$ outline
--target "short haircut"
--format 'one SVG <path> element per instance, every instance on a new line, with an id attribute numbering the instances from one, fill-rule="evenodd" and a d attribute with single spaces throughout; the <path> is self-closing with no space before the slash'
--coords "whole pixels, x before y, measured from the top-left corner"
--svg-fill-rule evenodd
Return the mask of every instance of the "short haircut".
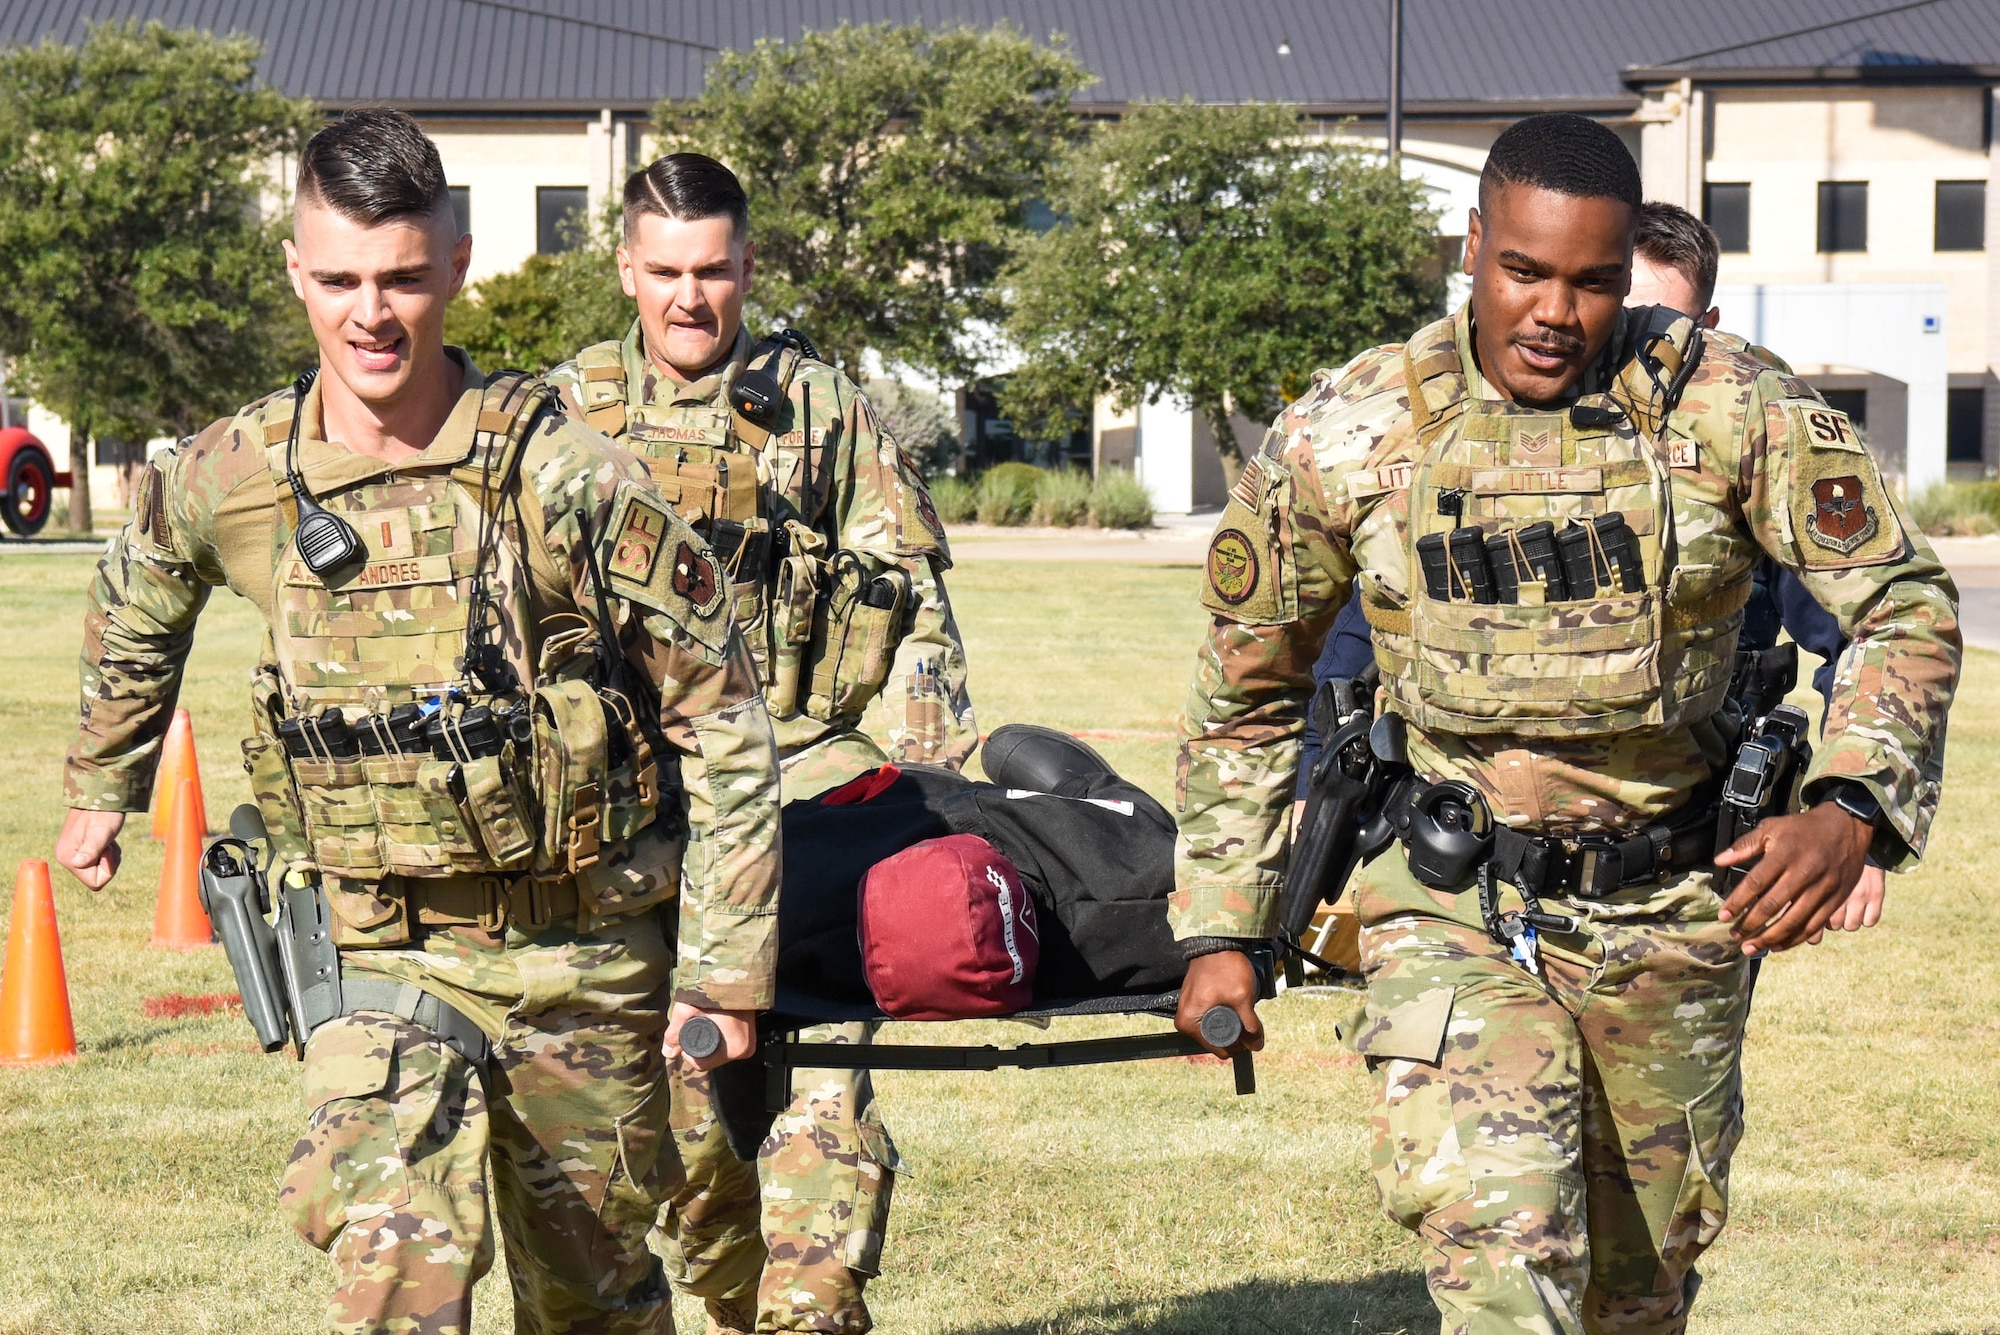
<path id="1" fill-rule="evenodd" d="M 1720 252 L 1718 239 L 1712 229 L 1702 220 L 1680 206 L 1658 201 L 1646 201 L 1640 208 L 1634 250 L 1653 263 L 1672 268 L 1682 275 L 1695 291 L 1697 309 L 1686 313 L 1699 317 L 1711 307 L 1719 268 Z"/>
<path id="2" fill-rule="evenodd" d="M 399 219 L 426 218 L 449 207 L 449 192 L 438 150 L 412 117 L 402 112 L 383 108 L 354 109 L 313 134 L 300 157 L 295 196 L 297 204 L 317 203 L 354 222 L 372 226 Z"/>
<path id="3" fill-rule="evenodd" d="M 682 152 L 664 156 L 629 177 L 623 191 L 623 227 L 629 240 L 642 216 L 653 215 L 685 221 L 727 216 L 731 221 L 734 235 L 740 238 L 748 231 L 748 202 L 741 183 L 731 170 L 716 160 L 700 153 Z"/>
<path id="4" fill-rule="evenodd" d="M 1626 203 L 1636 214 L 1643 201 L 1640 172 L 1628 148 L 1615 132 L 1595 120 L 1569 112 L 1530 116 L 1511 125 L 1498 136 L 1489 153 L 1480 178 L 1481 207 L 1485 207 L 1490 190 L 1502 184 L 1526 185 L 1580 198 L 1612 198 Z"/>

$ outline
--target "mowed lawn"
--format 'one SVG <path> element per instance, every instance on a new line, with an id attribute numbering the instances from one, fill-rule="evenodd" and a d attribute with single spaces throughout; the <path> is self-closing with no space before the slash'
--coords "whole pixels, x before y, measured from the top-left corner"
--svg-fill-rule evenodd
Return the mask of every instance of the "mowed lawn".
<path id="1" fill-rule="evenodd" d="M 1368 1078 L 1332 1033 L 1349 1000 L 1291 995 L 1265 1007 L 1271 1038 L 1255 1098 L 1234 1097 L 1225 1067 L 1174 1061 L 1073 1071 L 880 1076 L 886 1110 L 909 1164 L 874 1301 L 880 1330 L 963 1335 L 1430 1331 L 1436 1324 L 1422 1291 L 1420 1245 L 1380 1218 L 1367 1171 Z M 1763 975 L 1748 1053 L 1750 1130 L 1735 1163 L 1733 1220 L 1710 1260 L 1695 1329 L 1704 1332 L 2000 1332 L 2000 948 L 2000 888 L 1991 879 L 2000 796 L 2000 656 L 1973 652 L 1953 729 L 1944 812 L 1924 871 L 1891 880 L 1888 922 L 1876 931 L 1778 959 Z M 83 1060 L 70 1067 L 0 1071 L 0 1332 L 304 1331 L 316 1327 L 327 1284 L 324 1260 L 294 1238 L 276 1215 L 275 1179 L 301 1123 L 295 1064 L 254 1052 L 241 1017 L 149 1019 L 147 999 L 232 988 L 220 951 L 168 955 L 145 948 L 161 853 L 140 827 L 113 889 L 95 897 L 58 872 L 57 895 Z M 1192 569 L 985 563 L 973 557 L 950 576 L 970 648 L 983 729 L 1019 719 L 1083 731 L 1142 784 L 1168 796 L 1176 729 L 1199 627 Z M 47 852 L 60 819 L 60 759 L 75 721 L 75 660 L 88 558 L 0 555 L 0 850 L 6 866 Z M 193 711 L 213 820 L 248 796 L 234 756 L 259 631 L 246 605 L 219 593 L 205 620 L 183 702 Z M 480 1332 L 511 1329 L 505 1282 L 497 1274 L 481 1287 Z M 973 1033 L 1034 1037 L 1012 1026 L 979 1026 Z M 700 1330 L 698 1312 L 682 1306 L 683 1329 Z"/>

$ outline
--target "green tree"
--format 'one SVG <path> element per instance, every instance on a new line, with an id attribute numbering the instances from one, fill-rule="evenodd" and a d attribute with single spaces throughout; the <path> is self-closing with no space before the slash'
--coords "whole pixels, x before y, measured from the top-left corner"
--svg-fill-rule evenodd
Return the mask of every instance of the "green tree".
<path id="1" fill-rule="evenodd" d="M 1010 276 L 1016 299 L 1007 328 L 1026 359 L 1004 389 L 1005 409 L 1026 435 L 1066 435 L 1075 414 L 1105 394 L 1124 407 L 1165 393 L 1184 397 L 1204 414 L 1226 459 L 1239 464 L 1229 411 L 1266 421 L 1302 391 L 1312 368 L 1339 364 L 1369 345 L 1406 332 L 1441 311 L 1445 289 L 1435 250 L 1435 215 L 1421 186 L 1354 148 L 1304 138 L 1296 109 L 1271 104 L 1224 107 L 1182 103 L 1139 105 L 1070 155 L 1050 179 L 1049 200 L 1060 222 L 1026 249 Z"/>
<path id="2" fill-rule="evenodd" d="M 851 372 L 865 350 L 947 381 L 971 375 L 981 353 L 972 331 L 1005 315 L 995 280 L 1028 233 L 1026 219 L 1048 165 L 1078 132 L 1069 101 L 1090 79 L 1061 43 L 1041 47 L 1007 25 L 985 30 L 843 25 L 831 32 L 806 33 L 796 42 L 761 41 L 750 51 L 724 53 L 712 64 L 704 94 L 691 104 L 661 103 L 654 116 L 666 146 L 708 152 L 736 170 L 750 196 L 757 265 L 750 315 L 759 327 L 790 323 L 808 332 L 821 352 Z"/>
<path id="3" fill-rule="evenodd" d="M 964 447 L 952 411 L 934 393 L 885 377 L 868 378 L 863 387 L 880 425 L 896 442 L 904 454 L 927 480 L 942 475 L 957 466 Z"/>
<path id="4" fill-rule="evenodd" d="M 49 43 L 0 51 L 0 342 L 14 358 L 20 386 L 70 424 L 73 460 L 82 464 L 95 437 L 112 433 L 136 440 L 190 433 L 281 381 L 309 342 L 285 277 L 276 224 L 260 208 L 278 154 L 296 150 L 313 119 L 311 106 L 257 83 L 255 41 L 151 24 L 94 24 L 79 47 Z M 78 467 L 71 505 L 71 526 L 87 531 L 91 521 L 87 468 Z"/>
<path id="5" fill-rule="evenodd" d="M 614 248 L 605 236 L 595 231 L 578 238 L 576 246 L 560 254 L 533 254 L 519 269 L 487 278 L 447 308 L 445 340 L 465 349 L 484 371 L 511 368 L 542 372 L 572 357 L 585 345 L 624 337 L 636 312 L 632 301 L 623 294 L 616 270 Z"/>

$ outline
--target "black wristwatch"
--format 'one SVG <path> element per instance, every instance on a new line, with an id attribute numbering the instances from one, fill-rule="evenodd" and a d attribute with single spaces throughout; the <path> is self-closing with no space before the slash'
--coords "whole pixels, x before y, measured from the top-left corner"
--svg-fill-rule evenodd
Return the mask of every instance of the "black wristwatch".
<path id="1" fill-rule="evenodd" d="M 1875 794 L 1864 785 L 1853 781 L 1841 781 L 1829 788 L 1815 805 L 1830 802 L 1845 812 L 1878 831 L 1885 823 L 1883 809 Z"/>

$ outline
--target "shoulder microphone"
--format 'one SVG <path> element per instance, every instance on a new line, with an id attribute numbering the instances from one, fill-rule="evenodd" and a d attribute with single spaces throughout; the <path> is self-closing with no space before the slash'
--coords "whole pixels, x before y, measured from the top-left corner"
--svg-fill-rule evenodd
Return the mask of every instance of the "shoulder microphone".
<path id="1" fill-rule="evenodd" d="M 358 534 L 348 522 L 320 506 L 307 489 L 297 464 L 297 446 L 306 397 L 318 375 L 317 367 L 303 371 L 294 382 L 295 405 L 287 446 L 286 473 L 299 512 L 294 541 L 301 557 L 311 573 L 322 577 L 356 560 L 363 552 Z"/>

